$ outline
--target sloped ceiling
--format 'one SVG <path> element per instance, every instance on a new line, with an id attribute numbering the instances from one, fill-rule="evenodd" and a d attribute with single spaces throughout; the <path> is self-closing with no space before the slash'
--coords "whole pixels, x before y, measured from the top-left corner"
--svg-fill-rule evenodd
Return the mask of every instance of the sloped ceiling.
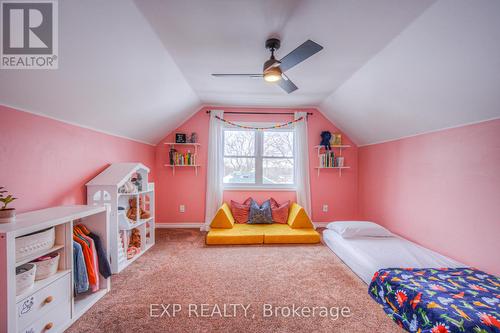
<path id="1" fill-rule="evenodd" d="M 380 50 L 431 4 L 433 0 L 363 0 L 359 1 L 343 0 L 260 0 L 242 1 L 220 0 L 191 0 L 187 1 L 171 0 L 136 0 L 137 6 L 144 14 L 178 65 L 184 75 L 204 104 L 214 105 L 292 107 L 307 106 L 316 106 Z M 277 36 L 282 40 L 281 47 L 276 53 L 278 60 L 309 38 L 325 47 L 322 51 L 287 72 L 288 76 L 300 89 L 287 96 L 280 88 L 261 79 L 235 78 L 214 78 L 210 73 L 261 73 L 264 61 L 269 59 L 270 53 L 265 48 L 265 40 L 271 36 Z"/>
<path id="2" fill-rule="evenodd" d="M 155 144 L 163 137 L 164 133 L 172 130 L 199 107 L 200 101 L 146 20 L 137 9 L 132 1 L 66 0 L 59 2 L 59 70 L 0 70 L 0 103 L 27 111 L 41 114 L 65 121 L 145 142 Z"/>
<path id="3" fill-rule="evenodd" d="M 203 105 L 263 106 L 286 107 L 316 106 L 358 143 L 367 144 L 500 116 L 500 95 L 496 92 L 500 84 L 500 2 L 495 0 L 359 0 L 240 0 L 139 0 L 87 1 L 59 0 L 60 61 L 58 70 L 0 70 L 0 103 L 129 138 L 154 144 Z M 309 37 L 326 48 L 287 73 L 300 88 L 288 96 L 278 88 L 261 80 L 212 78 L 210 72 L 258 72 L 269 55 L 262 44 L 270 36 L 280 36 L 283 45 L 276 55 L 282 57 Z"/>
<path id="4" fill-rule="evenodd" d="M 320 109 L 359 144 L 369 144 L 500 117 L 500 1 L 492 0 L 469 1 L 441 0 L 432 6 L 379 53 L 369 61 L 321 104 Z"/>

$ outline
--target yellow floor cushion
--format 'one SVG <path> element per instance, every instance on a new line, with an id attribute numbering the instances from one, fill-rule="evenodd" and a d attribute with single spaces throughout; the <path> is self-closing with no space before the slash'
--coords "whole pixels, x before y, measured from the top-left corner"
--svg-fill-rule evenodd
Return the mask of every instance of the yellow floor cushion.
<path id="1" fill-rule="evenodd" d="M 233 228 L 233 226 L 235 222 L 230 209 L 227 203 L 223 203 L 223 204 L 218 210 L 216 214 L 211 223 L 211 227 L 214 228 L 223 228 L 228 229 Z"/>
<path id="2" fill-rule="evenodd" d="M 264 240 L 264 235 L 263 230 L 260 225 L 240 224 L 234 224 L 233 228 L 229 229 L 215 228 L 211 228 L 206 237 L 206 243 L 209 244 L 262 244 Z"/>
<path id="3" fill-rule="evenodd" d="M 264 243 L 269 244 L 275 243 L 279 244 L 306 243 L 320 243 L 320 236 L 318 232 L 313 229 L 307 229 L 303 228 L 299 229 L 292 229 L 289 225 L 285 224 L 273 224 L 267 226 L 264 231 Z"/>
<path id="4" fill-rule="evenodd" d="M 279 243 L 283 244 L 290 243 L 320 243 L 320 234 L 314 230 L 313 224 L 303 208 L 297 204 L 293 203 L 289 213 L 287 224 L 236 224 L 228 205 L 224 203 L 217 212 L 211 223 L 211 228 L 206 237 L 206 244 L 264 244 Z"/>
<path id="5" fill-rule="evenodd" d="M 290 209 L 287 224 L 293 229 L 302 229 L 300 228 L 310 229 L 314 228 L 313 224 L 310 219 L 303 207 L 302 207 L 296 203 L 293 203 Z"/>
<path id="6" fill-rule="evenodd" d="M 279 244 L 314 243 L 320 243 L 320 236 L 318 232 L 313 229 L 293 229 L 287 224 L 260 224 L 256 225 L 246 224 L 234 224 L 233 228 L 229 229 L 217 228 L 212 228 L 208 233 L 206 239 L 206 243 L 210 245 L 219 244 L 263 244 L 261 243 L 272 244 L 274 243 Z"/>

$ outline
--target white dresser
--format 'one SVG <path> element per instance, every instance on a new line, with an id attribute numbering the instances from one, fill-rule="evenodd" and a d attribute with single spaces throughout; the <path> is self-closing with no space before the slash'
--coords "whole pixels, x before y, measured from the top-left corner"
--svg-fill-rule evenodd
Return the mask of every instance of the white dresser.
<path id="1" fill-rule="evenodd" d="M 108 211 L 105 207 L 97 206 L 76 205 L 50 208 L 17 215 L 16 223 L 0 224 L 0 332 L 47 333 L 64 331 L 68 327 L 110 290 L 110 280 L 100 276 L 98 290 L 75 296 L 73 290 L 73 225 L 82 223 L 92 232 L 100 237 L 103 247 L 108 253 L 109 241 Z M 56 252 L 60 254 L 59 266 L 56 274 L 42 280 L 36 281 L 32 288 L 16 296 L 16 267 L 33 260 L 40 256 Z M 50 249 L 37 253 L 30 257 L 16 261 L 16 238 L 52 227 L 55 227 L 55 245 Z"/>

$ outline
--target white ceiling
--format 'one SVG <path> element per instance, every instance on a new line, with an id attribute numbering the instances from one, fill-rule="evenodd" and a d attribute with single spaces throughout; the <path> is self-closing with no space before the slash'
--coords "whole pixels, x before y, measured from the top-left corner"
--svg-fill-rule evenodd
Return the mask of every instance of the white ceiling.
<path id="1" fill-rule="evenodd" d="M 129 138 L 154 144 L 203 105 L 213 105 L 289 107 L 317 106 L 359 144 L 366 144 L 500 116 L 500 95 L 495 90 L 500 84 L 500 50 L 499 1 L 495 0 L 398 0 L 161 0 L 59 1 L 60 33 L 59 70 L 0 70 L 0 103 Z M 276 53 L 279 59 L 309 38 L 324 45 L 325 49 L 286 73 L 300 89 L 289 95 L 262 80 L 212 78 L 210 72 L 258 72 L 269 55 L 263 45 L 269 36 L 280 36 L 283 47 Z"/>
<path id="2" fill-rule="evenodd" d="M 200 0 L 181 1 L 177 0 L 136 0 L 136 4 L 148 20 L 192 87 L 204 104 L 228 105 L 293 107 L 317 105 L 330 94 L 428 7 L 432 1 L 396 0 L 365 0 L 361 1 L 341 0 L 258 0 L 246 1 L 214 0 L 210 1 Z M 261 79 L 237 78 L 213 78 L 210 73 L 261 73 L 263 64 L 270 56 L 264 45 L 269 36 L 279 36 L 283 45 L 276 53 L 278 60 L 306 40 L 311 39 L 324 46 L 324 50 L 287 72 L 288 77 L 300 88 L 289 96 L 278 87 Z"/>

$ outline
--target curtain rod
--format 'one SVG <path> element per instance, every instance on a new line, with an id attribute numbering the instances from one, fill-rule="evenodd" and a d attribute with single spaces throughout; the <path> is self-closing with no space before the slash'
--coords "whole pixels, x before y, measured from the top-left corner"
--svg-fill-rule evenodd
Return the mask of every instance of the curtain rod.
<path id="1" fill-rule="evenodd" d="M 246 112 L 230 111 L 226 111 L 228 112 L 224 112 L 224 114 L 252 114 L 271 115 L 293 115 L 296 113 L 290 112 L 285 112 L 281 113 L 277 112 Z M 211 110 L 207 110 L 206 113 L 209 114 L 211 113 Z M 313 113 L 309 112 L 307 112 L 307 115 L 313 115 Z"/>

